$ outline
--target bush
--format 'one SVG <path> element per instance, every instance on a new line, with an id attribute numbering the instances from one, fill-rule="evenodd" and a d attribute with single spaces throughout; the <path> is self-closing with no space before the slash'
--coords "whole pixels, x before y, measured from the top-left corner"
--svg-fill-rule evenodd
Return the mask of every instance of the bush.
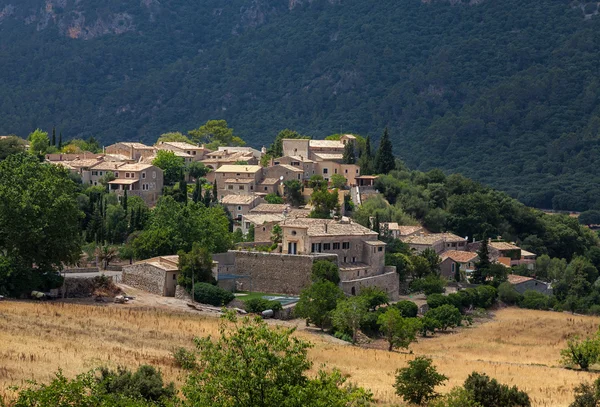
<path id="1" fill-rule="evenodd" d="M 457 294 L 459 297 L 463 308 L 468 308 L 476 306 L 478 302 L 478 295 L 477 290 L 472 288 L 467 289 L 458 291 Z"/>
<path id="2" fill-rule="evenodd" d="M 244 306 L 245 311 L 252 313 L 260 313 L 264 311 L 269 309 L 275 311 L 282 310 L 282 304 L 278 301 L 270 300 L 263 298 L 253 298 L 245 301 Z"/>
<path id="3" fill-rule="evenodd" d="M 519 294 L 509 282 L 505 282 L 500 284 L 498 288 L 498 296 L 501 301 L 509 305 L 518 304 L 521 300 L 522 297 L 520 293 Z"/>
<path id="4" fill-rule="evenodd" d="M 597 335 L 596 337 L 588 338 L 580 341 L 577 337 L 567 340 L 567 347 L 560 352 L 562 357 L 561 362 L 566 365 L 578 365 L 583 370 L 587 370 L 592 365 L 596 363 L 600 360 L 600 339 Z"/>
<path id="5" fill-rule="evenodd" d="M 183 347 L 179 347 L 172 352 L 176 365 L 181 368 L 189 370 L 193 369 L 197 366 L 195 353 Z"/>
<path id="6" fill-rule="evenodd" d="M 497 289 L 492 286 L 488 285 L 483 285 L 476 288 L 477 295 L 477 299 L 476 306 L 482 308 L 488 308 L 492 306 L 496 300 L 497 296 Z"/>
<path id="7" fill-rule="evenodd" d="M 378 287 L 365 287 L 360 290 L 360 296 L 364 298 L 367 301 L 367 305 L 370 310 L 375 310 L 378 306 L 388 304 L 389 300 L 389 296 L 385 291 Z"/>
<path id="8" fill-rule="evenodd" d="M 548 310 L 548 297 L 543 294 L 533 290 L 528 290 L 524 292 L 520 305 L 520 306 L 524 308 L 539 310 Z"/>
<path id="9" fill-rule="evenodd" d="M 201 303 L 205 304 L 209 304 L 215 306 L 223 306 L 227 304 L 232 301 L 235 297 L 232 293 L 219 287 L 206 283 L 196 283 L 194 287 L 194 300 Z"/>
<path id="10" fill-rule="evenodd" d="M 398 309 L 401 313 L 404 318 L 412 318 L 417 317 L 418 313 L 418 307 L 414 302 L 406 300 L 403 300 L 398 302 L 394 304 L 394 307 Z"/>
<path id="11" fill-rule="evenodd" d="M 334 263 L 330 261 L 324 260 L 320 260 L 313 263 L 311 273 L 311 278 L 313 282 L 321 280 L 326 280 L 331 282 L 337 285 L 340 281 L 339 270 L 338 266 Z"/>
<path id="12" fill-rule="evenodd" d="M 381 307 L 374 311 L 368 312 L 365 317 L 360 324 L 360 330 L 367 335 L 371 336 L 379 334 L 379 329 L 378 320 L 379 316 L 386 312 L 388 307 Z"/>
<path id="13" fill-rule="evenodd" d="M 346 342 L 352 343 L 352 336 L 342 331 L 337 331 L 334 333 L 334 337 L 338 339 L 342 340 Z"/>
<path id="14" fill-rule="evenodd" d="M 405 401 L 419 405 L 436 397 L 435 387 L 447 380 L 447 377 L 438 373 L 430 358 L 424 357 L 418 357 L 408 363 L 408 367 L 400 369 L 397 372 L 395 385 L 394 386 L 398 395 L 403 397 Z"/>
<path id="15" fill-rule="evenodd" d="M 432 309 L 437 308 L 441 306 L 449 304 L 448 297 L 441 294 L 432 294 L 427 296 L 427 304 L 431 310 Z"/>
<path id="16" fill-rule="evenodd" d="M 441 306 L 437 308 L 431 309 L 425 315 L 439 322 L 439 326 L 442 330 L 446 330 L 449 328 L 453 328 L 461 325 L 462 320 L 462 316 L 459 310 L 455 307 L 451 305 L 447 304 Z"/>
<path id="17" fill-rule="evenodd" d="M 516 386 L 510 387 L 506 385 L 498 383 L 495 379 L 490 379 L 487 375 L 474 372 L 465 380 L 464 388 L 471 393 L 473 400 L 478 403 L 483 407 L 530 407 L 530 400 L 528 394 L 519 390 Z"/>
<path id="18" fill-rule="evenodd" d="M 99 385 L 106 393 L 122 395 L 133 399 L 140 398 L 150 401 L 158 401 L 171 398 L 176 394 L 173 382 L 164 387 L 164 385 L 161 373 L 152 366 L 146 365 L 141 365 L 135 373 L 120 367 L 115 372 L 105 368 L 100 369 Z"/>
<path id="19" fill-rule="evenodd" d="M 413 280 L 410 284 L 410 290 L 414 292 L 422 292 L 427 295 L 436 294 L 436 293 L 441 294 L 445 292 L 446 281 L 439 277 L 432 275 L 426 276 L 428 277 Z"/>

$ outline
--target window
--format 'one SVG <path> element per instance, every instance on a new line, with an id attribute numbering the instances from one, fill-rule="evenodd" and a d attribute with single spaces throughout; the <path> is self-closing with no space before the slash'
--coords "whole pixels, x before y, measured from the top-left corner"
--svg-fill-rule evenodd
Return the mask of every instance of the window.
<path id="1" fill-rule="evenodd" d="M 262 231 L 265 232 L 266 231 L 266 227 L 263 226 Z"/>
<path id="2" fill-rule="evenodd" d="M 117 172 L 114 173 L 114 174 L 117 179 L 119 177 L 119 173 Z"/>
<path id="3" fill-rule="evenodd" d="M 298 162 L 292 162 L 292 166 L 300 166 L 300 163 Z"/>
<path id="4" fill-rule="evenodd" d="M 240 173 L 236 173 L 236 176 L 240 176 Z"/>
<path id="5" fill-rule="evenodd" d="M 146 178 L 146 174 L 144 171 L 142 174 L 142 179 L 145 179 Z"/>
<path id="6" fill-rule="evenodd" d="M 253 190 L 253 186 L 251 184 L 250 189 L 251 190 Z"/>
<path id="7" fill-rule="evenodd" d="M 337 174 L 338 170 L 337 172 L 337 167 L 335 170 L 334 168 L 334 173 Z"/>
<path id="8" fill-rule="evenodd" d="M 312 243 L 311 248 L 311 252 L 316 252 L 320 253 L 322 248 L 321 243 Z"/>
<path id="9" fill-rule="evenodd" d="M 340 243 L 338 242 L 334 243 L 333 244 L 333 250 L 339 250 L 340 248 Z"/>
<path id="10" fill-rule="evenodd" d="M 383 251 L 383 247 L 378 247 L 378 252 L 382 252 Z"/>
<path id="11" fill-rule="evenodd" d="M 294 229 L 291 233 L 294 237 L 297 233 Z"/>
<path id="12" fill-rule="evenodd" d="M 329 243 L 324 243 L 323 246 L 323 250 L 331 250 L 331 244 Z"/>
<path id="13" fill-rule="evenodd" d="M 360 173 L 359 172 L 358 168 L 357 170 L 356 168 L 356 174 Z"/>
<path id="14" fill-rule="evenodd" d="M 342 245 L 342 249 L 349 249 L 350 247 L 350 243 L 348 242 L 343 242 Z"/>
<path id="15" fill-rule="evenodd" d="M 278 165 L 281 163 L 279 161 L 275 161 L 274 164 L 274 165 Z"/>
<path id="16" fill-rule="evenodd" d="M 344 263 L 347 263 L 347 257 L 344 257 L 343 260 Z"/>
<path id="17" fill-rule="evenodd" d="M 240 207 L 239 205 L 237 208 L 238 211 L 241 211 L 242 209 L 241 205 Z"/>
<path id="18" fill-rule="evenodd" d="M 98 172 L 96 171 L 92 171 L 92 176 L 97 176 L 98 174 Z"/>
<path id="19" fill-rule="evenodd" d="M 250 222 L 246 222 L 245 224 L 245 228 L 248 229 L 250 228 Z"/>
<path id="20" fill-rule="evenodd" d="M 349 173 L 348 172 L 347 168 L 346 170 L 345 168 L 345 174 Z"/>
<path id="21" fill-rule="evenodd" d="M 129 178 L 130 174 L 126 172 L 125 174 L 125 178 Z"/>
<path id="22" fill-rule="evenodd" d="M 101 172 L 100 170 L 99 175 L 102 176 L 103 174 L 102 170 Z"/>
<path id="23" fill-rule="evenodd" d="M 352 263 L 356 263 L 356 257 L 352 257 Z"/>
<path id="24" fill-rule="evenodd" d="M 240 190 L 244 190 L 244 186 L 243 185 L 239 185 L 241 186 L 238 186 L 239 191 Z"/>
<path id="25" fill-rule="evenodd" d="M 451 265 L 451 271 L 454 272 L 455 272 L 455 265 L 454 261 Z"/>
<path id="26" fill-rule="evenodd" d="M 323 174 L 328 174 L 328 168 L 323 168 Z"/>
<path id="27" fill-rule="evenodd" d="M 264 187 L 264 190 L 267 191 L 268 189 L 268 187 Z"/>
<path id="28" fill-rule="evenodd" d="M 233 185 L 229 185 L 228 188 L 229 190 L 233 190 Z"/>
<path id="29" fill-rule="evenodd" d="M 177 279 L 177 275 L 175 272 L 172 277 L 173 280 L 176 280 Z"/>

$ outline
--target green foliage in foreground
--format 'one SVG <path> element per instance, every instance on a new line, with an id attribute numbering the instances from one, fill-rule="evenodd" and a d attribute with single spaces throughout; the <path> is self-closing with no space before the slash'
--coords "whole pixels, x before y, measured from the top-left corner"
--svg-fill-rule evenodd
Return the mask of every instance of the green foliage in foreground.
<path id="1" fill-rule="evenodd" d="M 271 329 L 259 318 L 244 318 L 239 320 L 232 314 L 227 314 L 222 324 L 220 337 L 216 341 L 211 338 L 196 338 L 195 342 L 197 347 L 199 368 L 190 375 L 183 389 L 183 393 L 186 399 L 183 405 L 191 407 L 269 407 L 274 406 L 297 407 L 307 406 L 312 407 L 329 406 L 333 407 L 362 406 L 368 405 L 372 398 L 370 393 L 360 388 L 345 384 L 345 380 L 339 372 L 326 373 L 320 370 L 316 378 L 311 379 L 306 375 L 312 364 L 307 358 L 307 351 L 312 345 L 293 336 L 294 329 L 279 328 Z"/>

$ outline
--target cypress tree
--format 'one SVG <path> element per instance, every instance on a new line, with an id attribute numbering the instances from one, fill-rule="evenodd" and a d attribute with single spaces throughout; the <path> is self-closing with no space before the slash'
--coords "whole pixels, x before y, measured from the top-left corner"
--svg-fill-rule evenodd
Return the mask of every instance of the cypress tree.
<path id="1" fill-rule="evenodd" d="M 356 160 L 355 150 L 354 147 L 354 143 L 352 142 L 347 142 L 344 148 L 343 157 L 343 163 L 346 164 L 355 164 Z"/>
<path id="2" fill-rule="evenodd" d="M 205 192 L 203 202 L 206 207 L 208 207 L 211 205 L 212 197 L 211 191 L 208 188 Z"/>
<path id="3" fill-rule="evenodd" d="M 59 133 L 58 149 L 61 150 L 62 148 L 62 132 Z"/>
<path id="4" fill-rule="evenodd" d="M 371 145 L 370 136 L 367 136 L 365 146 L 365 153 L 367 158 L 370 159 L 372 158 L 372 150 Z"/>
<path id="5" fill-rule="evenodd" d="M 125 212 L 126 213 L 127 213 L 128 205 L 127 199 L 128 200 L 127 190 L 124 190 L 124 192 L 121 203 L 122 203 L 122 206 Z"/>
<path id="6" fill-rule="evenodd" d="M 214 203 L 218 203 L 218 196 L 217 183 L 216 178 L 213 184 L 213 193 L 212 202 Z"/>
<path id="7" fill-rule="evenodd" d="M 196 179 L 195 187 L 192 195 L 192 199 L 194 203 L 198 203 L 202 198 L 202 186 L 199 179 Z"/>
<path id="8" fill-rule="evenodd" d="M 55 127 L 53 127 L 52 132 L 52 137 L 51 144 L 52 146 L 56 146 L 56 136 Z"/>
<path id="9" fill-rule="evenodd" d="M 387 174 L 395 168 L 395 159 L 393 153 L 393 148 L 389 136 L 387 127 L 386 127 L 382 138 L 380 142 L 375 161 L 375 169 L 377 173 L 382 174 Z"/>

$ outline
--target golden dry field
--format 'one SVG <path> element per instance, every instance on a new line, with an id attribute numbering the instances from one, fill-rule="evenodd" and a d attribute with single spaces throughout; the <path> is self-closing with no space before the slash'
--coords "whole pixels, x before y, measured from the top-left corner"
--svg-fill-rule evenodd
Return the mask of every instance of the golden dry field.
<path id="1" fill-rule="evenodd" d="M 218 333 L 217 318 L 153 309 L 134 309 L 127 306 L 101 306 L 54 303 L 0 302 L 0 396 L 11 394 L 7 386 L 23 384 L 28 378 L 47 382 L 59 367 L 68 377 L 101 365 L 134 367 L 146 363 L 158 366 L 168 380 L 181 381 L 182 373 L 171 364 L 170 351 L 177 346 L 191 347 L 192 337 Z M 561 368 L 558 363 L 560 351 L 569 335 L 576 333 L 583 335 L 592 334 L 597 330 L 600 319 L 596 318 L 508 308 L 496 312 L 493 320 L 454 332 L 419 341 L 411 346 L 415 355 L 425 355 L 432 357 L 439 370 L 450 378 L 449 384 L 442 391 L 461 384 L 469 373 L 475 370 L 486 373 L 504 383 L 513 384 L 528 392 L 535 406 L 567 406 L 572 400 L 572 387 L 580 382 L 593 380 L 595 375 Z M 309 355 L 317 369 L 323 364 L 340 369 L 353 382 L 371 389 L 381 404 L 402 404 L 392 389 L 394 371 L 407 363 L 414 355 L 342 345 L 304 330 L 297 333 L 315 344 Z"/>

